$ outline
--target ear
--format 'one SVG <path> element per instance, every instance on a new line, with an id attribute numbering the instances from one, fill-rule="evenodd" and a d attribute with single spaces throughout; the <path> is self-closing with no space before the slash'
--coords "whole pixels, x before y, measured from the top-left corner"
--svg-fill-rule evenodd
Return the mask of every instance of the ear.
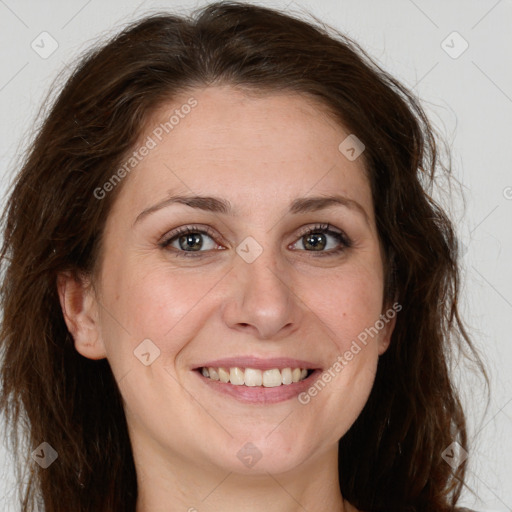
<path id="1" fill-rule="evenodd" d="M 395 327 L 396 323 L 396 317 L 398 313 L 403 307 L 397 302 L 392 305 L 388 305 L 383 311 L 381 315 L 381 321 L 385 324 L 381 331 L 379 335 L 379 343 L 378 352 L 380 356 L 385 353 L 389 346 L 391 341 L 391 337 Z"/>
<path id="2" fill-rule="evenodd" d="M 89 279 L 85 277 L 76 278 L 69 272 L 58 274 L 57 281 L 57 286 L 61 307 L 66 325 L 74 340 L 76 350 L 82 355 L 90 359 L 101 359 L 106 357 L 106 351 L 100 333 L 98 306 L 94 291 Z"/>

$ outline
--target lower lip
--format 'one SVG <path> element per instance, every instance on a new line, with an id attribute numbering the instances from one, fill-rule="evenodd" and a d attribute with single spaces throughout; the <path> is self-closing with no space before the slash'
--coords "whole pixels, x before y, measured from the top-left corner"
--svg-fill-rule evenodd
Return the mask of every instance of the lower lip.
<path id="1" fill-rule="evenodd" d="M 256 404 L 271 404 L 280 402 L 294 398 L 306 390 L 311 386 L 321 373 L 321 370 L 314 370 L 307 378 L 302 381 L 295 383 L 273 387 L 234 385 L 230 383 L 225 383 L 204 377 L 200 371 L 194 371 L 202 381 L 214 391 L 228 395 L 236 399 L 241 402 Z"/>

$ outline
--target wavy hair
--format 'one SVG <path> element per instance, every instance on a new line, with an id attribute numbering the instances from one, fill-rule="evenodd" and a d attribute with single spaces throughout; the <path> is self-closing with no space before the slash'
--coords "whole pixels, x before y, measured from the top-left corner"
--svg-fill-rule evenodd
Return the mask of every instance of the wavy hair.
<path id="1" fill-rule="evenodd" d="M 385 300 L 402 304 L 388 351 L 380 357 L 375 383 L 362 413 L 339 443 L 339 485 L 344 498 L 367 512 L 442 512 L 454 509 L 464 484 L 466 461 L 453 470 L 442 458 L 442 452 L 455 440 L 468 451 L 465 416 L 450 372 L 450 356 L 458 346 L 486 372 L 459 315 L 458 302 L 460 274 L 454 228 L 446 212 L 430 197 L 438 170 L 450 171 L 440 166 L 434 129 L 414 95 L 373 61 L 354 41 L 324 24 L 309 22 L 277 10 L 235 2 L 212 3 L 188 16 L 159 13 L 144 17 L 84 55 L 48 108 L 11 187 L 2 220 L 3 240 L 0 255 L 2 264 L 0 349 L 2 353 L 0 409 L 6 415 L 14 451 L 18 456 L 19 490 L 22 512 L 31 512 L 40 498 L 47 512 L 134 512 L 137 498 L 136 474 L 121 396 L 107 360 L 92 361 L 78 354 L 64 321 L 56 287 L 57 274 L 68 270 L 76 276 L 93 274 L 98 264 L 105 221 L 123 183 L 100 201 L 93 192 L 104 184 L 133 149 L 151 115 L 164 103 L 193 88 L 228 84 L 248 91 L 298 93 L 316 99 L 338 122 L 365 143 L 364 160 L 372 193 L 379 236 L 385 253 Z M 43 470 L 30 459 L 30 452 L 44 440 L 58 451 L 58 462 Z"/>

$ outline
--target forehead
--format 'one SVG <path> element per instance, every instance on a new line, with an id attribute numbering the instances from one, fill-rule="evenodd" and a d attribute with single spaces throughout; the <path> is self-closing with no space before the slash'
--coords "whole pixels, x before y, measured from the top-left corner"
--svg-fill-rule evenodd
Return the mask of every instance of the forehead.
<path id="1" fill-rule="evenodd" d="M 371 194 L 362 156 L 351 161 L 338 148 L 350 134 L 343 126 L 326 113 L 326 108 L 320 103 L 304 95 L 285 93 L 250 94 L 227 86 L 194 90 L 160 106 L 147 123 L 135 151 L 145 145 L 151 148 L 138 163 L 128 178 L 121 196 L 135 209 L 143 209 L 152 202 L 172 193 L 208 194 L 227 198 L 240 213 L 259 207 L 268 209 L 270 203 L 281 206 L 305 195 L 343 194 L 363 204 L 371 217 L 373 213 Z"/>

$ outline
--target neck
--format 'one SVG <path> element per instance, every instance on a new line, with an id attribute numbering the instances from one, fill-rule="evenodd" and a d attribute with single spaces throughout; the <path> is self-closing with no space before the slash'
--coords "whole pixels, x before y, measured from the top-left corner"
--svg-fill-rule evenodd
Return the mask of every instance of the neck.
<path id="1" fill-rule="evenodd" d="M 304 512 L 304 510 L 326 510 L 344 512 L 351 512 L 355 510 L 342 498 L 339 487 L 337 464 L 337 446 L 313 461 L 306 461 L 298 467 L 285 473 L 274 474 L 254 468 L 254 473 L 243 474 L 211 466 L 192 463 L 191 461 L 165 456 L 158 450 L 152 450 L 146 445 L 138 452 L 135 444 L 134 457 L 136 462 L 138 483 L 138 496 L 136 512 L 168 512 L 172 510 L 187 512 L 232 512 L 236 511 L 253 512 Z"/>

